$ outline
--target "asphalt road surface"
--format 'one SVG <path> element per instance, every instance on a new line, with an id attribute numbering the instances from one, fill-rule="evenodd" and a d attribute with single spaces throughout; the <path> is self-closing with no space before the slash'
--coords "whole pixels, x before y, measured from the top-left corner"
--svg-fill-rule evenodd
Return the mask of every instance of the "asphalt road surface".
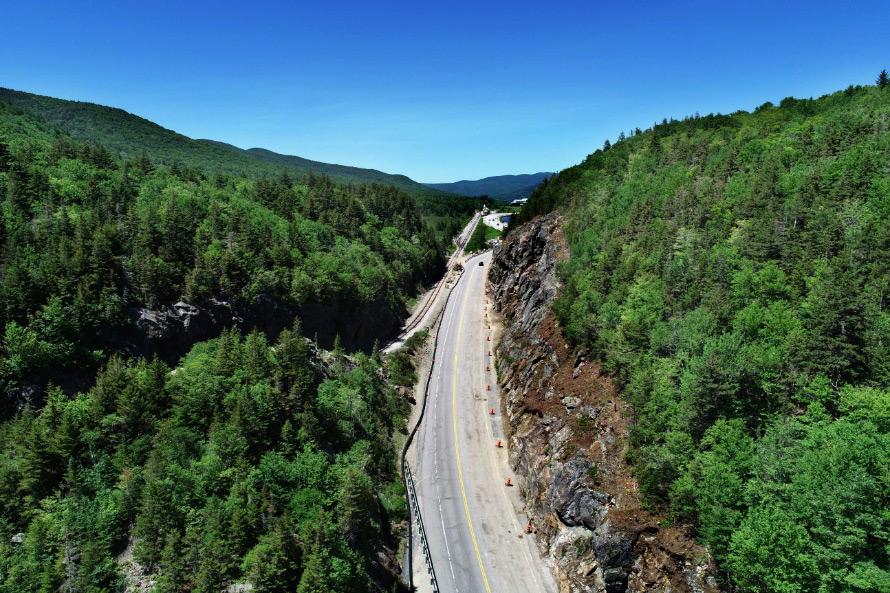
<path id="1" fill-rule="evenodd" d="M 502 231 L 506 228 L 507 224 L 501 221 L 501 217 L 505 216 L 505 213 L 498 212 L 494 212 L 485 216 L 483 220 L 484 224 L 488 226 L 492 227 L 498 230 Z"/>
<path id="2" fill-rule="evenodd" d="M 438 350 L 435 354 L 427 414 L 418 431 L 415 476 L 417 492 L 440 589 L 443 593 L 482 593 L 557 592 L 557 586 L 537 551 L 530 534 L 525 534 L 526 518 L 520 514 L 521 502 L 517 487 L 506 487 L 506 479 L 516 480 L 509 470 L 506 449 L 496 447 L 497 440 L 503 438 L 495 372 L 486 370 L 492 345 L 487 316 L 491 310 L 485 291 L 485 280 L 492 253 L 488 252 L 469 259 L 445 311 Z"/>
<path id="3" fill-rule="evenodd" d="M 459 235 L 455 239 L 455 243 L 459 246 L 452 255 L 448 263 L 449 269 L 459 260 L 463 253 L 463 247 L 469 239 L 477 224 L 481 216 L 481 212 L 476 212 L 470 222 L 467 223 Z"/>

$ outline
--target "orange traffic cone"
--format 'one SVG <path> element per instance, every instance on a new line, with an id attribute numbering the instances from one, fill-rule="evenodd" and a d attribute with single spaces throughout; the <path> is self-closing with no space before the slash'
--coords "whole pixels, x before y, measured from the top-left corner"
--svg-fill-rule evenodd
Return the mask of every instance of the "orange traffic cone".
<path id="1" fill-rule="evenodd" d="M 497 448 L 501 448 L 502 447 L 502 443 L 501 439 L 498 439 L 497 444 Z"/>
<path id="2" fill-rule="evenodd" d="M 487 391 L 490 391 L 490 385 L 491 384 L 487 385 Z"/>
<path id="3" fill-rule="evenodd" d="M 525 529 L 526 534 L 531 533 L 532 530 L 531 525 L 532 524 L 528 523 Z"/>
<path id="4" fill-rule="evenodd" d="M 486 371 L 490 371 L 490 366 L 488 365 L 486 365 Z"/>
<path id="5" fill-rule="evenodd" d="M 487 339 L 487 341 L 490 341 L 490 336 L 488 336 Z"/>
<path id="6" fill-rule="evenodd" d="M 511 482 L 511 478 L 508 477 L 506 481 L 506 486 L 508 486 L 508 487 L 512 486 Z"/>
<path id="7" fill-rule="evenodd" d="M 492 355 L 491 351 L 488 351 L 488 356 L 491 356 Z"/>

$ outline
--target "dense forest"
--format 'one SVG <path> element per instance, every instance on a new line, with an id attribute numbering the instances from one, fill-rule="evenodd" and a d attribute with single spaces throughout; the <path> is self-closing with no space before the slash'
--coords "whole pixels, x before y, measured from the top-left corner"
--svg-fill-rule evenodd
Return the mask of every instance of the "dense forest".
<path id="1" fill-rule="evenodd" d="M 274 179 L 287 175 L 294 179 L 302 179 L 309 173 L 327 177 L 338 185 L 358 184 L 394 186 L 410 194 L 440 240 L 447 243 L 462 227 L 461 219 L 467 220 L 484 205 L 493 205 L 494 200 L 481 198 L 468 199 L 455 194 L 428 187 L 402 175 L 389 174 L 374 170 L 319 162 L 257 148 L 246 150 L 218 141 L 192 139 L 120 109 L 84 102 L 65 100 L 8 89 L 0 88 L 0 101 L 27 112 L 77 140 L 101 145 L 120 161 L 150 161 L 154 166 L 172 167 L 184 164 L 209 176 L 220 173 L 226 176 L 255 180 L 262 177 Z"/>
<path id="2" fill-rule="evenodd" d="M 161 362 L 108 360 L 93 389 L 72 400 L 54 389 L 40 413 L 28 408 L 0 428 L 0 590 L 6 593 L 54 593 L 61 590 L 88 592 L 123 591 L 126 584 L 156 582 L 153 591 L 218 593 L 231 583 L 250 582 L 258 592 L 351 593 L 371 590 L 370 561 L 381 542 L 393 544 L 390 522 L 404 518 L 405 507 L 392 439 L 397 430 L 404 430 L 406 402 L 384 381 L 379 358 L 360 355 L 351 359 L 335 352 L 328 363 L 330 376 L 317 385 L 310 348 L 299 332 L 284 331 L 273 349 L 259 332 L 242 338 L 236 331 L 197 345 L 174 372 Z"/>
<path id="3" fill-rule="evenodd" d="M 300 334 L 299 322 L 270 341 L 264 333 L 225 330 L 219 338 L 198 343 L 173 368 L 159 359 L 125 359 L 105 341 L 108 330 L 128 323 L 128 307 L 163 307 L 177 301 L 253 301 L 262 295 L 295 310 L 312 303 L 351 309 L 376 301 L 397 312 L 443 269 L 447 244 L 435 236 L 461 227 L 477 202 L 430 204 L 424 212 L 404 190 L 382 184 L 338 184 L 325 175 L 234 175 L 177 161 L 165 167 L 142 153 L 124 158 L 99 143 L 80 140 L 32 112 L 0 101 L 0 383 L 5 421 L 0 428 L 0 567 L 2 592 L 119 591 L 136 583 L 156 582 L 153 590 L 217 592 L 233 583 L 250 582 L 257 591 L 367 591 L 392 577 L 374 557 L 398 544 L 389 527 L 406 513 L 392 437 L 404 429 L 407 402 L 390 385 L 409 385 L 416 376 L 404 354 L 387 363 L 376 353 L 347 356 L 338 345 L 327 355 Z M 89 386 L 74 394 L 57 387 L 70 371 L 90 376 Z"/>
<path id="4" fill-rule="evenodd" d="M 0 324 L 3 346 L 0 356 L 0 385 L 7 396 L 17 391 L 22 380 L 39 374 L 44 383 L 72 370 L 96 370 L 108 355 L 103 338 L 110 329 L 129 323 L 125 312 L 134 305 L 155 308 L 181 301 L 251 301 L 262 294 L 290 308 L 319 303 L 355 308 L 374 303 L 402 313 L 406 301 L 442 270 L 444 249 L 409 195 L 391 186 L 372 184 L 337 185 L 327 177 L 311 174 L 297 180 L 282 172 L 276 177 L 251 179 L 201 171 L 181 164 L 161 168 L 145 157 L 120 161 L 102 145 L 80 142 L 30 113 L 0 102 L 0 245 Z M 450 230 L 462 223 L 436 211 L 435 221 Z"/>
<path id="5" fill-rule="evenodd" d="M 676 520 L 693 525 L 700 541 L 708 545 L 731 590 L 755 593 L 890 592 L 890 169 L 890 94 L 885 77 L 879 86 L 858 86 L 816 99 L 783 99 L 779 105 L 765 103 L 754 111 L 666 120 L 644 131 L 637 129 L 539 186 L 514 225 L 551 210 L 561 210 L 572 256 L 559 270 L 565 287 L 554 308 L 565 333 L 577 346 L 600 358 L 618 381 L 635 417 L 629 452 L 649 504 Z"/>

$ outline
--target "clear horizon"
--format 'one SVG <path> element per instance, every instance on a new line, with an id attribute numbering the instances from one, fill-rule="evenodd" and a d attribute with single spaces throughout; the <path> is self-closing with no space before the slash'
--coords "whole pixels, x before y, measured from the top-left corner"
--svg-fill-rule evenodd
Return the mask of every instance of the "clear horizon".
<path id="1" fill-rule="evenodd" d="M 856 84 L 870 84 L 890 59 L 886 46 L 886 25 L 890 20 L 890 3 L 862 2 L 839 11 L 829 2 L 787 2 L 780 5 L 757 1 L 738 8 L 699 2 L 664 4 L 644 1 L 629 8 L 573 1 L 545 7 L 525 2 L 452 3 L 447 8 L 393 2 L 243 5 L 231 2 L 174 4 L 97 3 L 82 7 L 59 2 L 12 2 L 5 8 L 5 38 L 0 43 L 0 85 L 33 93 L 118 107 L 193 138 L 210 138 L 245 148 L 260 147 L 309 159 L 403 174 L 423 183 L 439 183 L 563 169 L 576 163 L 620 132 L 695 113 L 749 111 L 766 101 L 778 102 L 786 96 L 815 97 Z"/>

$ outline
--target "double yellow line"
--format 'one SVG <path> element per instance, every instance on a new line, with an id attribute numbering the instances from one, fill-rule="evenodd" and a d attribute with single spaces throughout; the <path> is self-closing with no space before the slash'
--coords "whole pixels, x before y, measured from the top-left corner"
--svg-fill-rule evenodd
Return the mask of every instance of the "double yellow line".
<path id="1" fill-rule="evenodd" d="M 487 577 L 481 556 L 469 510 L 464 481 L 462 473 L 458 440 L 457 409 L 457 374 L 460 339 L 465 309 L 470 291 L 468 274 L 467 279 L 467 286 L 459 317 L 459 323 L 456 341 L 453 368 L 454 372 L 452 381 L 453 393 L 452 401 L 454 442 L 456 459 L 461 490 L 467 521 L 476 555 L 486 592 L 491 593 Z"/>

